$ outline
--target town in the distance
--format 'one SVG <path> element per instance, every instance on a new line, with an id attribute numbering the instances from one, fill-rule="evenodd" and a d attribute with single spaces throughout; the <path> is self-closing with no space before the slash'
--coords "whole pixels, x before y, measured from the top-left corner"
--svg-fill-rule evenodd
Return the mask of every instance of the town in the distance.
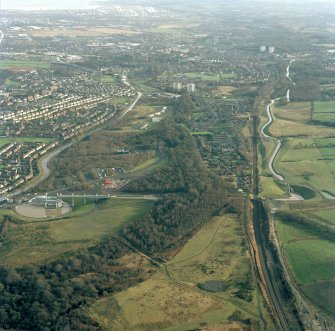
<path id="1" fill-rule="evenodd" d="M 0 330 L 146 330 L 259 331 L 335 331 L 335 5 L 333 1 L 244 0 L 228 1 L 94 1 L 78 9 L 54 9 L 54 3 L 17 0 L 11 9 L 0 3 L 0 126 Z"/>

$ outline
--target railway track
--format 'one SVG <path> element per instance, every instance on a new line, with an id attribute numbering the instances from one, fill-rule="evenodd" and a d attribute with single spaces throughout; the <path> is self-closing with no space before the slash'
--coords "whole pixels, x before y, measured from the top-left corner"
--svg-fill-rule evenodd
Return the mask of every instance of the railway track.
<path id="1" fill-rule="evenodd" d="M 259 139 L 258 128 L 258 116 L 254 115 L 252 118 L 253 134 L 252 138 L 253 158 L 253 168 L 252 198 L 251 200 L 253 207 L 252 223 L 253 227 L 253 237 L 256 247 L 253 254 L 256 254 L 254 263 L 256 268 L 260 283 L 260 286 L 264 295 L 268 301 L 278 328 L 282 331 L 295 331 L 302 330 L 299 321 L 291 319 L 295 316 L 287 311 L 289 310 L 287 299 L 283 290 L 280 286 L 281 281 L 278 272 L 278 268 L 273 262 L 274 259 L 271 252 L 267 246 L 268 238 L 265 230 L 268 222 L 266 215 L 263 210 L 263 206 L 262 201 L 258 198 L 259 190 L 258 157 L 258 143 Z"/>

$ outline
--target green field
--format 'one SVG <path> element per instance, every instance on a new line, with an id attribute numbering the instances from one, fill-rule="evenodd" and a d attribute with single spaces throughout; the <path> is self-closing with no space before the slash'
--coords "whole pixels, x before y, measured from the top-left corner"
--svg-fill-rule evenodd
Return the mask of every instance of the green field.
<path id="1" fill-rule="evenodd" d="M 269 318 L 261 303 L 257 299 L 256 291 L 251 287 L 251 301 L 245 300 L 236 297 L 239 285 L 250 279 L 250 263 L 246 252 L 241 249 L 242 242 L 240 236 L 241 226 L 237 218 L 227 216 L 223 217 L 216 217 L 191 238 L 181 251 L 152 277 L 140 284 L 110 297 L 100 300 L 89 309 L 89 315 L 103 327 L 110 330 L 134 330 L 138 331 L 155 330 L 192 330 L 205 326 L 214 328 L 219 326 L 225 330 L 234 327 L 229 320 L 229 316 L 238 311 L 242 319 L 250 318 L 256 329 L 261 329 L 260 310 L 269 323 L 268 330 L 272 330 Z M 210 280 L 226 282 L 228 288 L 215 294 L 198 289 L 199 284 Z M 242 330 L 240 322 L 235 324 L 236 330 Z"/>
<path id="2" fill-rule="evenodd" d="M 189 132 L 193 135 L 213 135 L 213 133 L 209 131 L 197 131 L 193 132 Z"/>
<path id="3" fill-rule="evenodd" d="M 224 74 L 220 74 L 221 79 L 230 79 L 235 77 L 236 75 L 232 73 L 226 73 Z"/>
<path id="4" fill-rule="evenodd" d="M 287 198 L 289 197 L 285 190 L 285 186 L 281 187 L 279 183 L 272 177 L 264 176 L 260 176 L 260 193 L 262 197 L 270 198 L 274 198 L 278 199 L 283 198 Z"/>
<path id="5" fill-rule="evenodd" d="M 331 194 L 335 194 L 335 150 L 333 147 L 335 143 L 334 138 L 325 138 L 323 139 L 288 139 L 283 146 L 276 159 L 275 164 L 279 172 L 283 174 L 291 185 L 299 185 L 319 191 L 326 191 Z"/>
<path id="6" fill-rule="evenodd" d="M 310 122 L 312 119 L 316 119 L 314 114 L 321 115 L 328 115 L 315 112 L 316 107 L 318 110 L 318 102 L 314 102 L 314 111 L 312 117 L 312 107 L 310 102 L 293 102 L 283 106 L 272 107 L 272 112 L 274 116 L 275 120 L 269 128 L 271 135 L 278 137 L 283 137 L 287 138 L 291 137 L 304 138 L 321 138 L 335 136 L 335 129 L 328 126 L 317 125 Z"/>
<path id="7" fill-rule="evenodd" d="M 216 81 L 220 80 L 220 76 L 212 74 L 199 73 L 193 72 L 189 72 L 191 73 L 185 73 L 184 76 L 191 79 L 200 79 L 206 81 Z"/>
<path id="8" fill-rule="evenodd" d="M 0 69 L 24 70 L 41 69 L 50 67 L 51 63 L 46 61 L 28 60 L 0 60 Z"/>
<path id="9" fill-rule="evenodd" d="M 27 137 L 7 137 L 5 138 L 0 138 L 0 147 L 4 145 L 9 144 L 14 142 L 21 143 L 30 142 L 35 143 L 39 142 L 44 143 L 49 143 L 55 140 L 54 138 Z"/>
<path id="10" fill-rule="evenodd" d="M 13 81 L 9 79 L 6 79 L 5 84 L 7 86 L 12 86 L 17 87 L 21 84 L 19 82 Z"/>
<path id="11" fill-rule="evenodd" d="M 309 212 L 313 215 L 319 217 L 317 218 L 321 218 L 322 222 L 332 226 L 335 226 L 335 209 L 323 209 L 321 210 L 320 210 Z"/>
<path id="12" fill-rule="evenodd" d="M 335 277 L 335 245 L 334 243 L 319 239 L 305 239 L 301 241 L 292 242 L 284 245 L 285 253 L 291 266 L 294 271 L 298 284 L 306 284 L 310 282 L 328 279 Z"/>
<path id="13" fill-rule="evenodd" d="M 335 101 L 318 101 L 314 103 L 314 110 L 312 119 L 316 121 L 322 122 L 326 125 L 334 125 L 335 123 Z"/>
<path id="14" fill-rule="evenodd" d="M 291 120 L 297 122 L 305 122 L 309 120 L 311 116 L 311 106 L 310 102 L 291 102 L 288 104 L 283 106 L 277 107 L 275 107 L 273 112 L 276 118 L 280 119 Z"/>
<path id="15" fill-rule="evenodd" d="M 313 303 L 321 307 L 335 307 L 334 284 L 335 286 L 335 242 L 323 239 L 301 225 L 290 224 L 281 221 L 277 221 L 276 226 L 278 235 L 289 266 L 293 273 L 298 284 Z"/>
<path id="16" fill-rule="evenodd" d="M 335 101 L 318 101 L 314 102 L 314 112 L 317 113 L 335 113 Z"/>
<path id="17" fill-rule="evenodd" d="M 113 84 L 118 82 L 118 78 L 110 75 L 104 75 L 104 76 L 100 78 L 100 80 L 102 83 L 109 84 Z"/>
<path id="18" fill-rule="evenodd" d="M 335 309 L 335 279 L 325 281 L 309 283 L 309 284 L 302 286 L 304 292 L 311 302 L 316 302 L 323 309 L 329 313 L 334 315 Z"/>
<path id="19" fill-rule="evenodd" d="M 0 263 L 17 266 L 32 263 L 42 263 L 46 261 L 55 259 L 65 254 L 81 249 L 92 246 L 109 235 L 115 233 L 121 229 L 124 224 L 140 219 L 142 215 L 149 211 L 152 205 L 151 201 L 131 199 L 111 199 L 96 203 L 89 203 L 75 208 L 72 212 L 61 219 L 36 222 L 31 221 L 27 218 L 22 218 L 17 215 L 15 223 L 11 222 L 7 233 L 0 249 Z"/>
<path id="20" fill-rule="evenodd" d="M 152 167 L 152 166 L 157 165 L 157 167 L 160 166 L 160 158 L 158 157 L 150 159 L 149 160 L 145 162 L 140 164 L 131 170 L 131 172 L 136 172 L 145 170 Z"/>
<path id="21" fill-rule="evenodd" d="M 268 167 L 268 161 L 272 154 L 275 148 L 275 144 L 273 140 L 265 141 L 259 144 L 259 169 L 260 175 L 259 179 L 260 183 L 260 195 L 264 197 L 271 198 L 287 198 L 288 196 L 287 192 L 286 187 L 282 186 L 269 172 Z"/>

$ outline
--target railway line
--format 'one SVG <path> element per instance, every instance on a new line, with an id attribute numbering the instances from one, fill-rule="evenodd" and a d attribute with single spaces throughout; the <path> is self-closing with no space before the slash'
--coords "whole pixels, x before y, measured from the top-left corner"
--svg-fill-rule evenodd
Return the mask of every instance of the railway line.
<path id="1" fill-rule="evenodd" d="M 252 196 L 253 213 L 252 217 L 253 235 L 253 239 L 256 245 L 254 252 L 256 254 L 254 263 L 256 267 L 259 282 L 264 295 L 267 299 L 273 313 L 276 323 L 281 331 L 299 331 L 299 322 L 292 323 L 292 316 L 287 313 L 287 303 L 283 289 L 279 287 L 280 278 L 276 264 L 271 263 L 274 259 L 267 246 L 267 239 L 265 233 L 265 229 L 267 220 L 263 208 L 262 201 L 258 198 L 259 190 L 258 157 L 258 143 L 259 139 L 258 130 L 258 115 L 253 115 L 253 135 L 252 139 L 253 151 L 253 173 Z"/>

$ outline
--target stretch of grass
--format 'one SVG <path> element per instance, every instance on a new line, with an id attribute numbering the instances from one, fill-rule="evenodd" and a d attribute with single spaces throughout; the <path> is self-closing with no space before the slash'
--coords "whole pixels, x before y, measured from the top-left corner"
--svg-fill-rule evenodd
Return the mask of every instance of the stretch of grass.
<path id="1" fill-rule="evenodd" d="M 226 73 L 224 74 L 220 74 L 220 77 L 223 79 L 230 79 L 235 77 L 236 75 L 237 74 L 230 73 Z"/>
<path id="2" fill-rule="evenodd" d="M 335 277 L 335 244 L 325 240 L 304 240 L 290 243 L 284 246 L 285 253 L 297 279 L 298 284 L 305 284 L 314 281 L 324 280 Z"/>
<path id="3" fill-rule="evenodd" d="M 335 280 L 328 280 L 325 281 L 310 283 L 306 285 L 302 286 L 303 291 L 312 302 L 316 302 L 321 308 L 325 310 L 329 313 L 334 315 L 335 309 Z"/>
<path id="4" fill-rule="evenodd" d="M 213 135 L 213 133 L 209 131 L 194 131 L 196 132 L 191 132 L 192 135 Z"/>
<path id="5" fill-rule="evenodd" d="M 45 61 L 27 60 L 0 60 L 0 70 L 3 69 L 11 69 L 22 70 L 41 69 L 50 67 L 51 63 Z"/>
<path id="6" fill-rule="evenodd" d="M 273 107 L 273 112 L 276 118 L 295 121 L 296 122 L 306 122 L 310 120 L 311 112 L 311 106 L 310 102 L 292 102 L 288 104 L 280 107 Z"/>
<path id="7" fill-rule="evenodd" d="M 248 302 L 237 299 L 236 304 L 229 301 L 237 290 L 237 283 L 250 276 L 250 265 L 245 253 L 241 253 L 242 241 L 239 233 L 241 226 L 236 217 L 215 217 L 211 222 L 202 228 L 166 266 L 170 276 L 162 269 L 151 278 L 140 284 L 110 297 L 100 300 L 89 309 L 89 315 L 101 325 L 107 329 L 128 330 L 180 330 L 197 329 L 203 325 L 214 326 L 220 323 L 224 328 L 228 328 L 230 315 L 234 312 L 239 311 L 242 317 L 254 320 L 256 325 L 258 320 L 258 309 L 255 301 Z M 226 280 L 230 287 L 225 293 L 221 292 L 214 296 L 207 292 L 200 291 L 197 285 L 208 280 Z M 243 309 L 248 309 L 251 313 Z"/>
<path id="8" fill-rule="evenodd" d="M 32 263 L 42 263 L 46 261 L 55 259 L 65 254 L 92 246 L 109 235 L 118 232 L 125 223 L 140 219 L 142 215 L 149 211 L 152 205 L 151 201 L 131 199 L 110 199 L 97 203 L 91 203 L 86 205 L 82 205 L 76 208 L 73 213 L 62 219 L 42 222 L 34 222 L 28 223 L 26 217 L 23 223 L 15 223 L 11 222 L 7 233 L 0 248 L 0 263 L 14 266 Z"/>
<path id="9" fill-rule="evenodd" d="M 325 280 L 335 277 L 335 243 L 321 238 L 315 235 L 303 226 L 299 225 L 288 224 L 279 220 L 277 227 L 278 234 L 283 246 L 284 253 L 299 285 L 304 285 L 311 282 Z"/>
<path id="10" fill-rule="evenodd" d="M 104 75 L 104 76 L 100 78 L 100 81 L 103 83 L 110 84 L 119 82 L 118 81 L 118 79 L 116 77 L 109 75 Z"/>
<path id="11" fill-rule="evenodd" d="M 334 138 L 312 139 L 288 139 L 278 155 L 276 162 L 276 166 L 279 172 L 283 174 L 291 185 L 300 185 L 311 188 L 318 191 L 326 191 L 335 194 L 335 151 L 333 147 L 335 143 Z"/>
<path id="12" fill-rule="evenodd" d="M 262 176 L 260 176 L 260 186 L 261 196 L 269 198 L 287 198 L 288 194 L 285 192 L 285 188 L 284 187 L 280 187 L 276 180 L 272 177 Z"/>
<path id="13" fill-rule="evenodd" d="M 157 157 L 155 158 L 149 159 L 149 160 L 141 164 L 140 164 L 130 171 L 132 172 L 136 172 L 146 170 L 146 169 L 151 167 L 155 164 L 159 165 L 159 160 L 161 159 Z"/>
<path id="14" fill-rule="evenodd" d="M 311 214 L 321 218 L 324 223 L 335 226 L 335 209 L 324 209 L 320 210 L 311 212 Z"/>
<path id="15" fill-rule="evenodd" d="M 190 73 L 185 73 L 184 76 L 186 76 L 188 78 L 195 79 L 199 79 L 207 81 L 216 81 L 220 80 L 220 76 L 212 74 L 208 74 L 192 72 Z"/>
<path id="16" fill-rule="evenodd" d="M 0 138 L 0 147 L 7 144 L 15 142 L 22 143 L 29 143 L 27 142 L 35 143 L 39 142 L 44 143 L 49 143 L 56 139 L 50 138 L 32 137 L 6 137 L 4 138 Z"/>
<path id="17" fill-rule="evenodd" d="M 335 113 L 335 101 L 318 101 L 314 102 L 314 112 L 319 113 Z"/>

